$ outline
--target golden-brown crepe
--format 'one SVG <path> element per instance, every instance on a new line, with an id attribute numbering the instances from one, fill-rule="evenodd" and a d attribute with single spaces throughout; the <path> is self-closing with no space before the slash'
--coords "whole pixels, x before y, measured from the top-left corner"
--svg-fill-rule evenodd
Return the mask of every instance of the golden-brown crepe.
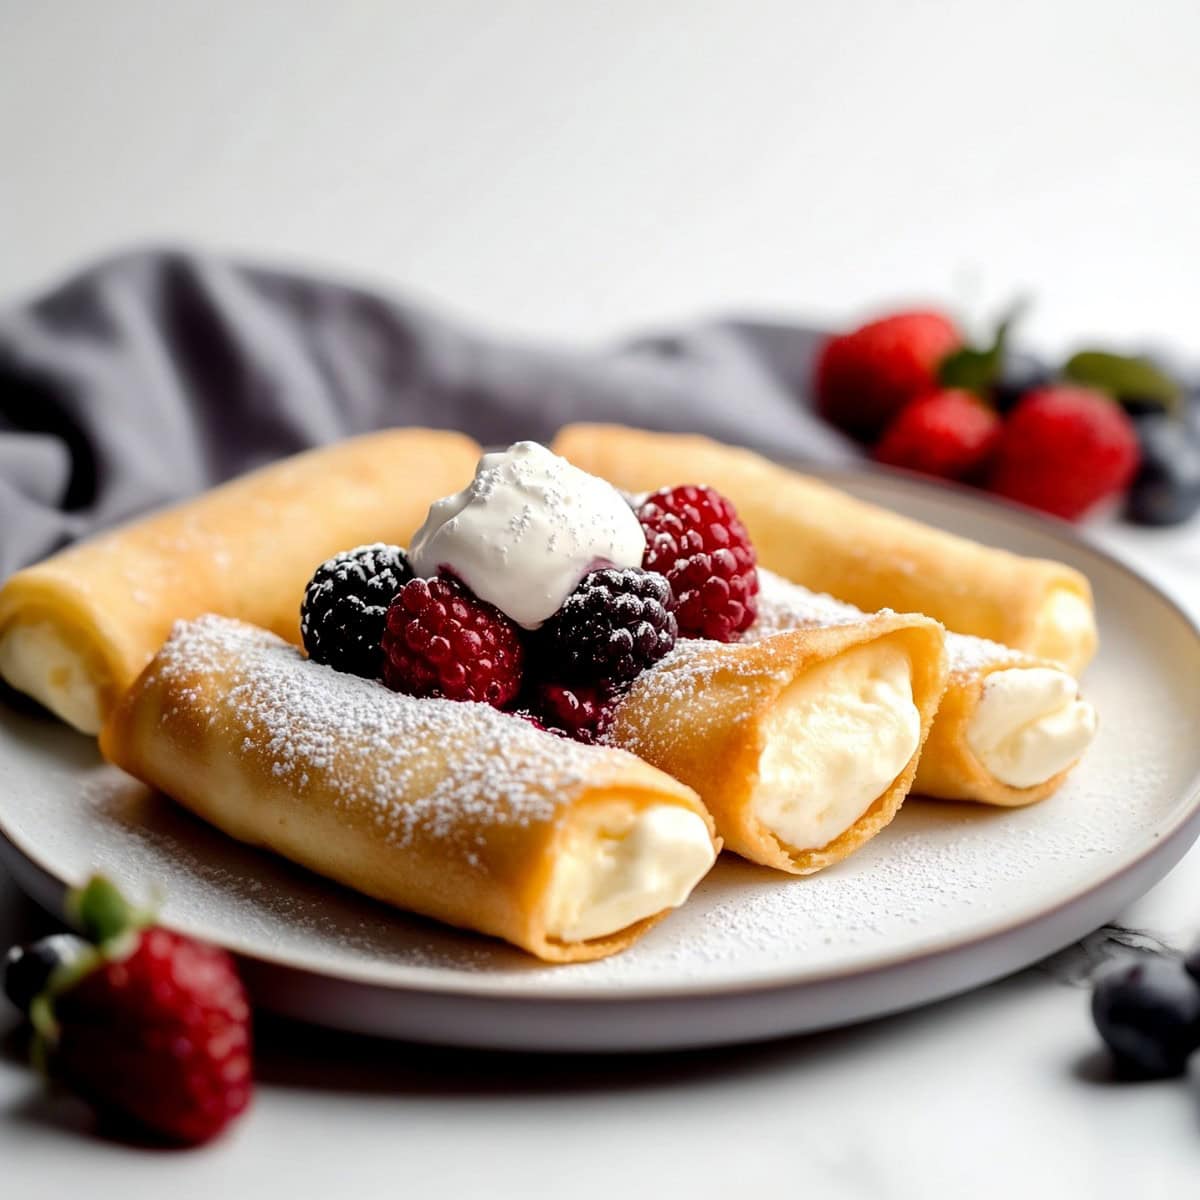
<path id="1" fill-rule="evenodd" d="M 117 699 L 163 642 L 175 620 L 213 612 L 249 621 L 298 643 L 300 597 L 315 567 L 328 556 L 365 542 L 405 543 L 424 518 L 431 499 L 455 490 L 469 480 L 480 452 L 475 442 L 459 433 L 402 428 L 364 436 L 273 464 L 183 503 L 87 540 L 13 575 L 0 590 L 0 676 L 85 733 L 96 733 Z"/>
<path id="2" fill-rule="evenodd" d="M 631 493 L 688 483 L 710 484 L 732 500 L 747 527 L 763 565 L 815 591 L 828 593 L 871 613 L 884 608 L 925 613 L 956 632 L 987 638 L 1037 657 L 1059 661 L 1076 675 L 1095 653 L 1097 637 L 1090 587 L 1084 575 L 1062 564 L 1019 556 L 957 537 L 863 502 L 747 451 L 695 436 L 659 434 L 619 426 L 573 425 L 561 430 L 552 448 L 581 468 L 601 476 Z"/>
<path id="3" fill-rule="evenodd" d="M 886 613 L 831 628 L 792 630 L 753 644 L 681 640 L 667 657 L 638 677 L 626 699 L 618 706 L 606 740 L 631 751 L 695 789 L 711 813 L 725 845 L 750 860 L 794 874 L 811 874 L 853 853 L 894 819 L 910 786 L 947 677 L 942 628 L 927 617 Z"/>
<path id="4" fill-rule="evenodd" d="M 687 895 L 712 864 L 719 849 L 711 819 L 693 791 L 628 753 L 564 740 L 484 705 L 398 696 L 379 684 L 319 666 L 269 632 L 217 616 L 181 624 L 120 702 L 101 736 L 101 749 L 113 762 L 234 837 L 270 849 L 339 882 L 407 910 L 504 939 L 551 963 L 601 958 L 626 947 Z"/>
<path id="5" fill-rule="evenodd" d="M 1057 663 L 1035 659 L 994 642 L 951 633 L 945 638 L 950 675 L 918 765 L 912 792 L 945 799 L 974 801 L 1003 806 L 1023 806 L 1043 799 L 1058 789 L 1092 740 L 1097 718 L 1091 705 L 1079 698 L 1078 682 Z M 746 635 L 749 640 L 774 639 L 783 631 L 855 625 L 864 618 L 858 609 L 788 582 L 760 568 L 759 617 Z"/>

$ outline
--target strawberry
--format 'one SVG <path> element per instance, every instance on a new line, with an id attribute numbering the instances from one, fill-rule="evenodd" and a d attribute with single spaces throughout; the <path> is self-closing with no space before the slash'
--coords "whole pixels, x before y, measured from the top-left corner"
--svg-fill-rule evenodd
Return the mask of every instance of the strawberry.
<path id="1" fill-rule="evenodd" d="M 826 419 L 862 441 L 873 441 L 907 403 L 938 387 L 938 371 L 943 360 L 963 345 L 962 334 L 946 316 L 933 311 L 909 311 L 876 320 L 848 334 L 831 337 L 822 347 L 817 360 L 815 382 L 818 410 Z"/>
<path id="2" fill-rule="evenodd" d="M 1077 519 L 1098 502 L 1125 491 L 1135 475 L 1141 458 L 1134 424 L 1120 406 L 1103 393 L 1087 387 L 1062 385 L 1041 388 L 1026 394 L 1008 416 L 999 440 L 987 484 L 993 492 L 1068 519 Z"/>
<path id="3" fill-rule="evenodd" d="M 973 393 L 964 389 L 942 389 L 927 393 L 911 403 L 892 421 L 874 451 L 874 457 L 880 462 L 947 479 L 966 479 L 979 473 L 997 444 L 1002 426 L 999 417 Z"/>
<path id="4" fill-rule="evenodd" d="M 109 881 L 97 876 L 71 898 L 71 906 L 90 942 L 87 953 L 51 972 L 44 991 L 31 1003 L 29 1014 L 38 1036 L 37 1051 L 52 1073 L 78 1091 L 103 1116 L 177 1144 L 196 1144 L 213 1138 L 247 1107 L 251 1093 L 250 1008 L 232 960 L 226 952 L 161 927 L 146 924 Z"/>

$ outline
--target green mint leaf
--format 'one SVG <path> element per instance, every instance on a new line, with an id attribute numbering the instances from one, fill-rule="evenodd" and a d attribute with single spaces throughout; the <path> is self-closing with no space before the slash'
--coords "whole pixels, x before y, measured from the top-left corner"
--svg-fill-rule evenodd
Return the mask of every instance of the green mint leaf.
<path id="1" fill-rule="evenodd" d="M 1084 350 L 1074 354 L 1063 367 L 1064 376 L 1074 382 L 1106 391 L 1123 403 L 1135 402 L 1157 404 L 1167 410 L 1173 410 L 1180 400 L 1182 389 L 1178 383 L 1145 358 L 1121 355 L 1099 350 Z"/>

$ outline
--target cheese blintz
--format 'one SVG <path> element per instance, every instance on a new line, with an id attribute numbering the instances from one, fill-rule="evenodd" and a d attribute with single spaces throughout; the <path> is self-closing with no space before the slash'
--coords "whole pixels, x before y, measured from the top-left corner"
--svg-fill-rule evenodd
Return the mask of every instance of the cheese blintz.
<path id="1" fill-rule="evenodd" d="M 711 817 L 693 790 L 627 752 L 566 741 L 487 705 L 407 696 L 314 662 L 275 635 L 243 623 L 212 616 L 180 624 L 119 703 L 102 733 L 101 749 L 112 762 L 238 840 L 268 848 L 318 873 L 400 908 L 508 941 L 548 963 L 599 959 L 626 948 L 686 897 L 713 864 L 720 846 Z"/>

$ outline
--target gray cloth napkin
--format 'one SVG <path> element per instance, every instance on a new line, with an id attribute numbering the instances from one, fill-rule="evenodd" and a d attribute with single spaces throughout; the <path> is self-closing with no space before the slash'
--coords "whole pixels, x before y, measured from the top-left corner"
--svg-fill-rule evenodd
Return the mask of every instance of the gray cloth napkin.
<path id="1" fill-rule="evenodd" d="M 0 578 L 73 540 L 149 508 L 185 497 L 264 462 L 342 437 L 387 426 L 417 424 L 464 430 L 486 444 L 527 438 L 548 441 L 563 423 L 605 419 L 662 430 L 694 431 L 803 460 L 836 464 L 855 457 L 855 447 L 809 412 L 805 395 L 820 331 L 790 325 L 725 319 L 596 351 L 500 341 L 397 298 L 329 281 L 182 252 L 136 251 L 106 260 L 28 304 L 0 312 Z"/>

